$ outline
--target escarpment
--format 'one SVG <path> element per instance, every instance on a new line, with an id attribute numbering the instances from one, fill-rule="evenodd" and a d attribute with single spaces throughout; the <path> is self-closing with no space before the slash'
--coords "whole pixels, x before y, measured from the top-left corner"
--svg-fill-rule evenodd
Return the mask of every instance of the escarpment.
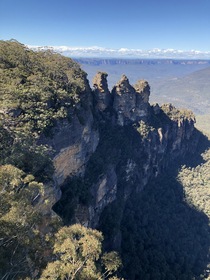
<path id="1" fill-rule="evenodd" d="M 84 123 L 75 124 L 75 129 L 71 129 L 71 136 L 76 140 L 56 154 L 54 161 L 56 169 L 55 174 L 59 182 L 59 174 L 62 173 L 62 195 L 61 200 L 57 202 L 54 208 L 67 222 L 77 222 L 94 227 L 99 226 L 101 214 L 107 206 L 119 200 L 124 201 L 133 193 L 141 191 L 151 179 L 156 177 L 167 170 L 168 166 L 175 160 L 183 156 L 195 148 L 197 141 L 194 135 L 194 116 L 191 112 L 178 110 L 170 104 L 161 106 L 149 104 L 150 87 L 147 81 L 138 81 L 134 86 L 130 85 L 128 78 L 124 75 L 112 90 L 108 90 L 107 73 L 98 72 L 93 81 L 93 86 L 91 110 L 86 108 Z M 82 196 L 79 192 L 72 194 L 69 190 L 73 187 L 75 180 L 80 180 L 80 189 Z M 89 140 L 85 142 L 83 133 L 85 129 Z M 80 146 L 80 152 L 75 148 Z M 69 134 L 66 130 L 64 137 Z M 70 134 L 71 123 L 68 129 Z M 63 172 L 66 168 L 67 172 Z"/>
<path id="2" fill-rule="evenodd" d="M 55 169 L 54 178 L 59 186 L 61 185 L 68 176 L 83 176 L 85 170 L 85 166 L 89 159 L 91 155 L 95 150 L 98 144 L 99 139 L 99 135 L 98 130 L 94 125 L 94 121 L 90 105 L 88 105 L 88 99 L 90 96 L 90 91 L 86 91 L 86 101 L 83 100 L 85 106 L 78 104 L 73 108 L 69 108 L 68 115 L 70 116 L 70 120 L 64 119 L 57 121 L 56 125 L 51 130 L 53 137 L 50 138 L 42 135 L 39 141 L 46 144 L 52 148 L 54 152 L 53 162 Z"/>
<path id="3" fill-rule="evenodd" d="M 57 237 L 66 225 L 77 223 L 100 230 L 104 235 L 103 247 L 109 254 L 111 250 L 117 250 L 121 255 L 123 267 L 119 274 L 120 278 L 133 280 L 140 279 L 203 279 L 208 276 L 209 222 L 202 209 L 209 210 L 207 205 L 209 180 L 209 154 L 201 155 L 209 146 L 209 141 L 194 126 L 195 119 L 191 111 L 176 109 L 172 104 L 158 105 L 149 103 L 150 87 L 147 81 L 140 80 L 132 86 L 124 74 L 112 89 L 108 86 L 106 73 L 100 72 L 96 74 L 91 88 L 85 72 L 71 59 L 54 53 L 49 50 L 35 52 L 13 40 L 6 42 L 0 41 L 0 206 L 0 228 L 1 242 L 0 278 L 37 279 L 42 278 L 42 271 L 49 268 L 52 273 L 47 276 L 53 279 L 61 277 L 54 273 L 57 268 L 57 259 L 63 276 L 70 269 L 71 250 L 63 244 L 64 252 L 57 253 Z M 96 280 L 95 267 L 86 270 L 88 274 Z M 95 246 L 90 235 L 86 241 Z M 113 278 L 107 271 L 102 277 Z"/>
<path id="4" fill-rule="evenodd" d="M 79 222 L 89 226 L 97 227 L 100 223 L 101 214 L 108 205 L 119 201 L 124 202 L 130 195 L 143 189 L 151 179 L 164 172 L 172 162 L 195 148 L 196 142 L 194 135 L 194 117 L 191 113 L 178 110 L 171 105 L 165 105 L 161 107 L 149 104 L 150 88 L 148 82 L 143 80 L 138 81 L 134 86 L 130 84 L 128 79 L 124 74 L 111 91 L 108 86 L 107 73 L 98 72 L 93 81 L 93 89 L 91 89 L 87 76 L 73 60 L 50 52 L 33 52 L 17 42 L 1 42 L 1 72 L 0 81 L 2 85 L 0 89 L 1 97 L 0 112 L 1 164 L 12 164 L 36 177 L 37 180 L 46 181 L 51 180 L 57 193 L 62 189 L 62 196 L 53 209 L 68 223 Z M 11 150 L 3 143 L 10 143 Z"/>

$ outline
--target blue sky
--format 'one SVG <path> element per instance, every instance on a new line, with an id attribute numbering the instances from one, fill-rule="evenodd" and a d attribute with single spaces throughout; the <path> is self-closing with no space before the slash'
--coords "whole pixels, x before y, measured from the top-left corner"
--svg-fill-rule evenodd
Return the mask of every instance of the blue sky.
<path id="1" fill-rule="evenodd" d="M 47 0 L 0 0 L 0 39 L 7 40 L 12 38 L 16 39 L 22 43 L 32 45 L 59 45 L 88 47 L 89 46 L 99 46 L 109 48 L 124 48 L 145 49 L 160 48 L 165 49 L 169 48 L 187 50 L 196 49 L 194 50 L 210 51 L 210 0 L 132 0 L 128 1 L 110 0 Z"/>

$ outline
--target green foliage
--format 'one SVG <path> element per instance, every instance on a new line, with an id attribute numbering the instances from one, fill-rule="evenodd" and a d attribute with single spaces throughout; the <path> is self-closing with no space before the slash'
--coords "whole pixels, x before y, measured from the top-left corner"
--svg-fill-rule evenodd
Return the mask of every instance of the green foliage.
<path id="1" fill-rule="evenodd" d="M 59 223 L 54 223 L 48 209 L 48 216 L 44 215 L 45 192 L 54 172 L 51 157 L 53 151 L 46 145 L 41 144 L 43 138 L 51 137 L 52 129 L 60 119 L 71 119 L 71 113 L 76 113 L 79 121 L 83 126 L 85 120 L 79 106 L 86 106 L 82 94 L 87 87 L 85 74 L 75 62 L 58 54 L 47 51 L 34 52 L 16 41 L 0 42 L 0 279 L 7 279 L 108 279 L 117 279 L 115 275 L 122 263 L 117 252 L 103 253 L 102 246 L 103 237 L 100 232 L 77 225 L 61 228 Z M 104 209 L 100 221 L 100 226 L 106 239 L 116 240 L 121 231 L 122 253 L 124 267 L 123 272 L 127 279 L 162 280 L 178 280 L 203 279 L 207 262 L 208 246 L 209 242 L 208 229 L 209 220 L 202 212 L 209 216 L 209 152 L 204 155 L 206 162 L 196 167 L 183 167 L 176 181 L 175 174 L 168 174 L 163 178 L 151 183 L 141 192 L 128 199 L 140 176 L 145 175 L 140 171 L 145 158 L 145 141 L 149 143 L 151 134 L 150 132 L 164 124 L 169 124 L 174 120 L 194 120 L 193 113 L 175 109 L 172 105 L 164 105 L 159 120 L 151 113 L 151 127 L 142 122 L 132 127 L 115 127 L 108 123 L 99 123 L 100 141 L 95 153 L 91 155 L 85 171 L 84 178 L 72 177 L 67 179 L 61 187 L 63 194 L 61 199 L 54 207 L 66 224 L 73 221 L 74 212 L 78 204 L 88 206 L 90 199 L 90 187 L 107 171 L 110 166 L 114 166 L 117 177 L 117 200 Z M 125 180 L 129 159 L 137 170 L 136 177 Z M 126 195 L 128 200 L 126 206 L 124 200 Z M 184 197 L 182 187 L 180 183 L 184 185 Z"/>
<path id="2" fill-rule="evenodd" d="M 76 224 L 70 229 L 63 226 L 55 236 L 54 231 L 61 225 L 51 215 L 46 196 L 50 191 L 50 184 L 54 170 L 51 158 L 53 151 L 46 145 L 42 144 L 42 139 L 51 136 L 51 128 L 56 125 L 57 120 L 66 119 L 70 120 L 72 112 L 76 113 L 81 124 L 86 123 L 79 109 L 80 105 L 85 109 L 86 104 L 82 98 L 82 94 L 87 88 L 86 75 L 74 61 L 49 51 L 34 52 L 16 41 L 0 42 L 0 194 L 0 279 L 40 279 L 40 271 L 43 267 L 47 266 L 42 276 L 52 279 L 65 279 L 66 275 L 75 279 L 106 279 L 110 277 L 117 279 L 114 275 L 121 263 L 117 253 L 107 253 L 102 260 L 102 234 L 94 230 L 84 228 Z M 65 211 L 71 216 L 77 203 L 87 205 L 89 198 L 89 183 L 86 175 L 86 179 L 76 178 L 67 179 L 61 188 L 66 189 Z M 108 258 L 113 262 L 109 263 Z"/>
<path id="3" fill-rule="evenodd" d="M 123 274 L 125 278 L 130 280 L 139 279 L 148 279 L 173 280 L 178 279 L 182 280 L 197 279 L 203 279 L 200 275 L 204 273 L 208 263 L 209 235 L 208 218 L 201 212 L 193 208 L 184 201 L 182 186 L 177 181 L 173 172 L 168 174 L 151 183 L 140 193 L 133 196 L 126 206 L 122 224 L 122 259 L 124 266 Z"/>
<path id="4" fill-rule="evenodd" d="M 51 151 L 46 145 L 37 145 L 38 138 L 45 133 L 46 137 L 51 135 L 51 128 L 55 125 L 57 120 L 66 118 L 70 119 L 69 110 L 75 107 L 80 100 L 81 93 L 87 88 L 86 75 L 80 68 L 79 65 L 72 60 L 50 51 L 41 51 L 35 52 L 14 40 L 12 41 L 0 41 L 0 141 L 0 164 L 11 164 L 16 166 L 26 172 L 30 172 L 40 180 L 47 180 L 52 177 L 53 167 L 50 158 Z"/>
<path id="5" fill-rule="evenodd" d="M 44 270 L 40 279 L 52 279 L 71 280 L 75 279 L 82 280 L 93 280 L 106 279 L 111 275 L 116 272 L 121 265 L 121 260 L 116 252 L 112 252 L 106 253 L 102 256 L 102 243 L 103 237 L 101 233 L 97 230 L 89 229 L 77 224 L 70 227 L 64 227 L 59 230 L 56 236 L 54 247 L 55 260 L 47 265 L 46 269 Z"/>
<path id="6" fill-rule="evenodd" d="M 19 129 L 37 134 L 44 133 L 49 134 L 49 130 L 55 123 L 56 119 L 66 118 L 68 115 L 68 108 L 71 108 L 80 101 L 80 93 L 85 90 L 86 86 L 85 74 L 73 60 L 51 52 L 52 51 L 45 51 L 35 52 L 30 50 L 20 43 L 13 41 L 0 41 L 0 96 L 1 104 L 0 109 L 3 116 L 2 121 L 12 129 L 15 130 Z"/>
<path id="7" fill-rule="evenodd" d="M 13 139 L 7 129 L 5 129 L 0 123 L 0 164 L 4 163 L 2 161 L 2 160 L 8 157 L 11 152 L 9 148 L 7 147 L 11 147 L 13 143 Z"/>
<path id="8" fill-rule="evenodd" d="M 40 196 L 43 192 L 43 184 L 39 183 L 34 180 L 35 179 L 33 175 L 27 175 L 21 170 L 11 165 L 4 165 L 0 167 L 0 184 L 1 198 L 7 200 L 11 207 L 7 210 L 9 215 L 12 210 L 12 202 L 16 203 L 16 199 L 20 205 L 19 209 L 24 212 L 26 211 L 29 213 L 26 208 L 30 206 L 36 198 L 36 197 Z M 10 221 L 14 220 L 15 222 L 16 217 L 15 215 L 19 215 L 18 212 L 14 212 L 14 216 L 15 217 L 10 217 Z M 17 219 L 20 223 L 22 218 L 25 219 L 25 217 L 20 215 Z M 4 213 L 4 219 L 6 214 Z M 33 212 L 32 208 L 31 209 Z"/>
<path id="9" fill-rule="evenodd" d="M 15 134 L 9 132 L 3 128 L 0 131 L 0 137 L 2 141 L 0 145 L 0 149 L 2 152 L 0 156 L 0 164 L 11 164 L 18 167 L 26 172 L 31 173 L 39 180 L 46 181 L 51 179 L 54 169 L 52 161 L 50 157 L 52 152 L 50 148 L 46 145 L 37 145 L 36 140 L 34 138 L 19 132 Z"/>
<path id="10" fill-rule="evenodd" d="M 209 204 L 210 198 L 210 149 L 209 149 L 202 155 L 205 162 L 195 167 L 190 167 L 182 166 L 182 167 L 178 175 L 178 179 L 179 181 L 183 186 L 187 203 L 193 207 L 206 214 L 209 218 L 210 220 L 210 202 Z"/>
<path id="11" fill-rule="evenodd" d="M 43 223 L 44 217 L 42 216 L 43 202 L 40 208 L 39 203 L 44 194 L 44 187 L 42 183 L 36 181 L 33 175 L 26 173 L 14 166 L 10 165 L 2 165 L 0 168 L 0 230 L 0 279 L 25 279 L 27 276 L 33 279 L 38 275 L 40 268 L 46 263 L 46 259 L 44 256 L 44 250 L 50 250 L 49 245 L 45 241 L 45 234 L 40 231 L 40 225 Z M 49 229 L 53 222 L 49 221 Z"/>
<path id="12" fill-rule="evenodd" d="M 185 109 L 178 109 L 171 104 L 163 104 L 161 107 L 161 108 L 168 117 L 173 120 L 182 120 L 186 119 L 195 121 L 195 117 L 192 111 Z"/>
<path id="13" fill-rule="evenodd" d="M 149 133 L 155 130 L 156 129 L 152 127 L 147 124 L 143 121 L 140 121 L 137 127 L 137 130 L 143 139 L 148 139 Z"/>
<path id="14" fill-rule="evenodd" d="M 104 267 L 105 272 L 103 274 L 104 277 L 109 277 L 107 276 L 111 275 L 117 271 L 122 265 L 122 263 L 118 253 L 114 251 L 112 251 L 108 253 L 104 253 L 102 257 L 101 258 L 102 262 L 102 266 Z"/>
<path id="15" fill-rule="evenodd" d="M 17 139 L 14 143 L 12 147 L 11 154 L 3 161 L 12 164 L 22 169 L 26 172 L 31 173 L 39 180 L 45 182 L 51 178 L 54 171 L 53 163 L 51 157 L 50 159 L 51 152 L 50 148 L 46 145 L 37 145 L 34 139 L 26 138 L 22 136 L 21 138 Z"/>

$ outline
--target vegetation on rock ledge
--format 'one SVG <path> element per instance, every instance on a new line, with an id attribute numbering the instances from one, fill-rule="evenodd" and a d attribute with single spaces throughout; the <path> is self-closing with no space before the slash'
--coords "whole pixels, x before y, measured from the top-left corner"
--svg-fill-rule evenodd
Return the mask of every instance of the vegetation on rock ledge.
<path id="1" fill-rule="evenodd" d="M 121 264 L 120 256 L 114 251 L 104 253 L 102 233 L 79 225 L 64 227 L 59 218 L 51 213 L 51 202 L 48 198 L 53 190 L 53 177 L 52 150 L 47 146 L 38 142 L 43 135 L 52 137 L 51 130 L 59 120 L 71 119 L 71 113 L 78 113 L 82 102 L 83 94 L 89 87 L 86 80 L 86 75 L 73 60 L 48 51 L 35 52 L 15 41 L 0 41 L 0 276 L 1 280 L 46 279 L 64 280 L 69 279 L 118 279 L 115 275 Z M 191 167 L 185 165 L 178 174 L 175 164 L 163 177 L 153 178 L 141 192 L 135 193 L 137 183 L 145 174 L 140 170 L 149 156 L 149 144 L 153 139 L 148 137 L 154 132 L 167 121 L 167 125 L 173 120 L 194 120 L 193 114 L 176 109 L 170 105 L 161 107 L 161 119 L 154 114 L 151 116 L 151 126 L 142 121 L 139 125 L 119 127 L 103 120 L 103 125 L 95 115 L 100 137 L 99 144 L 87 163 L 83 178 L 71 177 L 64 182 L 63 187 L 71 187 L 65 193 L 63 217 L 67 213 L 67 218 L 72 219 L 73 210 L 78 202 L 84 205 L 89 204 L 89 189 L 107 170 L 110 165 L 115 168 L 118 192 L 115 201 L 107 206 L 102 213 L 99 225 L 105 236 L 105 245 L 110 243 L 110 237 L 118 241 L 118 247 L 121 251 L 123 265 L 120 274 L 128 280 L 176 280 L 200 280 L 208 277 L 209 221 L 209 151 L 204 154 L 203 162 Z M 137 171 L 133 178 L 129 173 L 129 168 Z M 196 159 L 200 157 L 199 150 L 194 155 Z M 146 143 L 148 150 L 144 151 Z"/>
<path id="2" fill-rule="evenodd" d="M 23 131 L 26 133 L 37 133 L 39 134 L 43 132 L 47 133 L 50 127 L 54 125 L 56 119 L 68 117 L 68 109 L 80 101 L 80 94 L 86 89 L 86 74 L 79 68 L 78 64 L 69 58 L 54 53 L 49 50 L 45 51 L 34 52 L 23 45 L 15 41 L 0 41 L 0 106 L 1 120 L 10 130 L 19 131 Z"/>
<path id="3" fill-rule="evenodd" d="M 44 144 L 39 144 L 40 137 L 44 135 L 52 137 L 51 128 L 56 125 L 57 121 L 64 119 L 71 120 L 71 114 L 79 111 L 79 107 L 84 103 L 82 99 L 89 87 L 86 78 L 86 74 L 80 69 L 79 65 L 72 60 L 50 51 L 41 51 L 35 52 L 15 41 L 0 41 L 0 280 L 21 279 L 99 279 L 98 275 L 103 279 L 118 279 L 113 276 L 121 264 L 118 254 L 113 252 L 103 254 L 102 245 L 102 233 L 79 226 L 64 228 L 59 218 L 51 210 L 52 205 L 55 201 L 54 192 L 52 153 L 51 148 Z M 76 258 L 79 266 L 72 270 L 71 262 L 67 260 Z M 113 264 L 107 261 L 107 256 L 112 257 Z M 71 246 L 74 239 L 75 251 Z M 57 269 L 57 263 L 59 263 L 60 275 Z M 51 275 L 53 269 L 56 274 Z M 100 257 L 101 263 L 97 262 Z M 63 269 L 63 264 L 67 270 Z M 61 245 L 60 238 L 63 240 Z"/>

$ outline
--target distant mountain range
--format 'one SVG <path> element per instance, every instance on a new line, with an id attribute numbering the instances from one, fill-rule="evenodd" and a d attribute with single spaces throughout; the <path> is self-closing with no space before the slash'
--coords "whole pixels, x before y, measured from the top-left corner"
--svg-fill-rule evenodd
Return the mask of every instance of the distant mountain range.
<path id="1" fill-rule="evenodd" d="M 204 52 L 193 50 L 188 51 L 169 49 L 154 49 L 150 50 L 130 49 L 123 48 L 119 49 L 113 49 L 98 47 L 87 47 L 49 46 L 27 46 L 35 50 L 44 50 L 48 49 L 74 58 L 88 74 L 88 78 L 91 82 L 97 71 L 103 71 L 108 73 L 109 86 L 113 86 L 117 82 L 122 74 L 126 74 L 131 83 L 135 83 L 138 79 L 144 79 L 148 81 L 151 87 L 151 102 L 166 103 L 170 102 L 179 107 L 184 107 L 193 110 L 197 115 L 210 114 L 210 82 L 209 78 L 210 74 L 210 52 Z"/>
<path id="2" fill-rule="evenodd" d="M 188 108 L 194 111 L 194 113 L 201 115 L 204 114 L 210 114 L 210 67 L 199 70 L 184 76 L 170 79 L 167 80 L 163 83 L 158 85 L 155 89 L 155 99 L 162 102 L 166 103 L 170 102 L 174 104 L 178 107 L 183 107 Z"/>
<path id="3" fill-rule="evenodd" d="M 105 57 L 114 58 L 161 58 L 188 59 L 186 58 L 195 59 L 210 59 L 210 51 L 186 50 L 166 49 L 162 49 L 156 48 L 148 50 L 136 49 L 121 48 L 117 49 L 111 48 L 107 48 L 95 46 L 91 47 L 81 47 L 59 46 L 32 46 L 28 45 L 29 48 L 36 49 L 52 49 L 53 51 L 61 53 L 66 56 L 75 57 L 98 57 L 103 58 L 101 57 L 107 58 Z"/>
<path id="4" fill-rule="evenodd" d="M 200 115 L 205 114 L 210 114 L 210 60 L 195 60 L 185 59 L 183 60 L 173 59 L 107 59 L 79 58 L 81 59 L 75 59 L 88 74 L 88 78 L 91 85 L 94 77 L 98 70 L 108 73 L 108 79 L 110 88 L 115 85 L 124 73 L 129 79 L 131 84 L 135 84 L 137 80 L 144 79 L 148 81 L 151 87 L 150 103 L 157 102 L 160 104 L 165 103 L 173 103 L 175 106 L 190 109 L 195 113 Z"/>

